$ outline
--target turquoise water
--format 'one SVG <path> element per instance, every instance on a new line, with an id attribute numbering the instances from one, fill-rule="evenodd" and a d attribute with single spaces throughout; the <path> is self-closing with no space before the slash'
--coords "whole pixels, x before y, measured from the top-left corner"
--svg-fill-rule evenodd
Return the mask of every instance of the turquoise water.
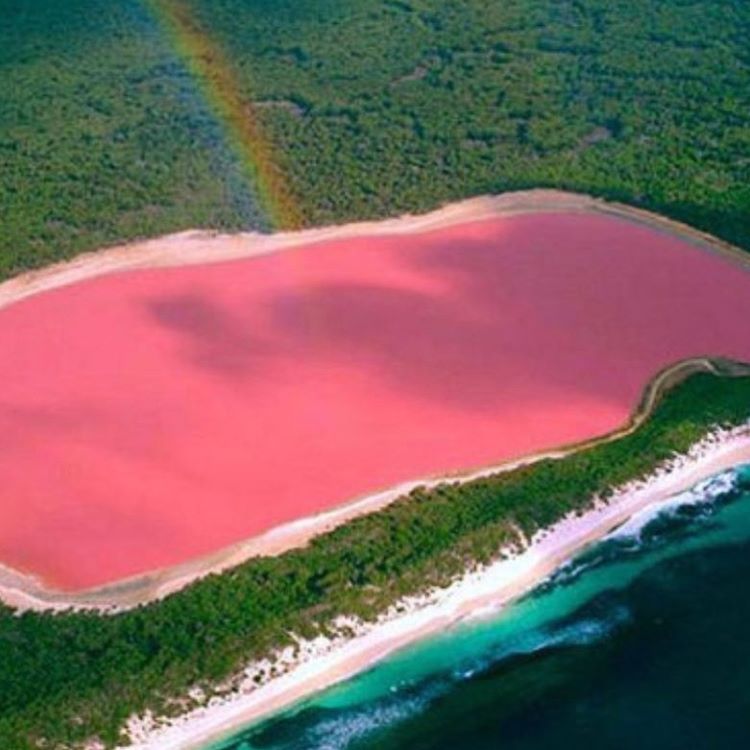
<path id="1" fill-rule="evenodd" d="M 422 750 L 573 747 L 587 741 L 597 748 L 669 748 L 750 747 L 750 466 L 707 481 L 655 514 L 640 516 L 564 567 L 533 592 L 494 618 L 467 622 L 396 654 L 367 672 L 246 730 L 216 750 Z"/>

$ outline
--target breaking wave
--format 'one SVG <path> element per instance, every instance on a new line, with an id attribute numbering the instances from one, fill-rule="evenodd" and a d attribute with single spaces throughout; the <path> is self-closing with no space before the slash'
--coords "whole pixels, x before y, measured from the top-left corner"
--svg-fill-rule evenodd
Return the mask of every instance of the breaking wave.
<path id="1" fill-rule="evenodd" d="M 742 492 L 747 481 L 748 467 L 725 471 L 698 484 L 694 487 L 667 500 L 645 508 L 631 517 L 596 544 L 594 548 L 577 556 L 562 566 L 538 589 L 538 593 L 544 593 L 554 587 L 573 583 L 585 572 L 625 557 L 645 553 L 667 544 L 682 536 L 697 533 L 705 528 L 720 507 L 738 497 Z"/>
<path id="2" fill-rule="evenodd" d="M 586 616 L 550 626 L 519 633 L 515 636 L 508 639 L 497 649 L 479 659 L 459 665 L 453 672 L 454 679 L 469 679 L 481 675 L 484 670 L 490 668 L 495 669 L 507 659 L 538 654 L 552 649 L 579 646 L 586 646 L 601 642 L 630 621 L 631 617 L 628 608 L 618 603 L 601 616 Z"/>
<path id="3" fill-rule="evenodd" d="M 502 670 L 505 664 L 523 657 L 539 657 L 556 649 L 585 647 L 601 642 L 631 621 L 631 613 L 622 603 L 607 607 L 597 616 L 588 611 L 582 616 L 530 631 L 520 632 L 497 647 L 472 658 L 464 660 L 449 671 L 437 673 L 418 681 L 404 680 L 391 686 L 387 695 L 376 700 L 358 704 L 342 709 L 304 708 L 292 717 L 261 728 L 242 744 L 234 746 L 232 750 L 347 750 L 367 738 L 411 719 L 426 711 L 460 684 L 482 679 L 485 675 Z"/>

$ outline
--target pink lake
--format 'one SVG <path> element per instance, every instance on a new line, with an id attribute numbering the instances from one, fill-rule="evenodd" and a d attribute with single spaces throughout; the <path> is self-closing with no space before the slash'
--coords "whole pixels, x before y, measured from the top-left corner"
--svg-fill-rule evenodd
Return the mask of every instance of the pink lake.
<path id="1" fill-rule="evenodd" d="M 336 240 L 245 260 L 111 275 L 40 294 L 0 311 L 0 478 L 0 562 L 38 575 L 50 584 L 70 590 L 95 586 L 209 553 L 290 520 L 315 513 L 400 481 L 488 464 L 611 431 L 627 419 L 648 380 L 662 367 L 692 356 L 719 355 L 750 361 L 750 274 L 732 262 L 666 234 L 610 216 L 552 213 L 493 219 L 420 234 Z"/>

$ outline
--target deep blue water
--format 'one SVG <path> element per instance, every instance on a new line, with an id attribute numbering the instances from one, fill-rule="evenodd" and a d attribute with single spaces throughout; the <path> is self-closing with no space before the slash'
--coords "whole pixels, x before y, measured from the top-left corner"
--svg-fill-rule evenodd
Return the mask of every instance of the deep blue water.
<path id="1" fill-rule="evenodd" d="M 750 748 L 750 467 L 744 467 L 696 488 L 656 515 L 636 519 L 571 563 L 529 595 L 492 619 L 469 622 L 399 653 L 364 674 L 246 730 L 217 748 L 226 750 L 534 750 L 541 748 L 619 749 Z"/>

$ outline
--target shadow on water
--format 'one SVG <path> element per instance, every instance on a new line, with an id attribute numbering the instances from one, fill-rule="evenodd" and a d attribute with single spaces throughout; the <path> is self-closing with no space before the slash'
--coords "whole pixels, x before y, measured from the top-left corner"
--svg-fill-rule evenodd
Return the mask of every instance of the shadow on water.
<path id="1" fill-rule="evenodd" d="M 189 363 L 222 374 L 235 378 L 258 374 L 258 367 L 286 361 L 311 363 L 326 372 L 344 363 L 366 371 L 396 390 L 464 410 L 486 410 L 514 403 L 538 403 L 545 395 L 574 402 L 581 397 L 597 404 L 621 403 L 625 393 L 635 402 L 645 380 L 669 362 L 708 354 L 750 357 L 745 331 L 736 322 L 750 315 L 746 275 L 733 268 L 710 264 L 717 274 L 705 273 L 706 253 L 683 245 L 665 247 L 661 234 L 606 218 L 537 216 L 532 223 L 504 222 L 475 234 L 471 229 L 415 240 L 377 238 L 370 247 L 350 248 L 381 271 L 345 279 L 320 275 L 309 261 L 274 258 L 276 275 L 283 281 L 254 297 L 251 271 L 238 265 L 238 280 L 247 278 L 248 295 L 229 310 L 211 286 L 196 285 L 183 295 L 145 300 L 146 311 L 154 321 L 180 335 Z M 715 305 L 719 284 L 724 304 Z"/>

